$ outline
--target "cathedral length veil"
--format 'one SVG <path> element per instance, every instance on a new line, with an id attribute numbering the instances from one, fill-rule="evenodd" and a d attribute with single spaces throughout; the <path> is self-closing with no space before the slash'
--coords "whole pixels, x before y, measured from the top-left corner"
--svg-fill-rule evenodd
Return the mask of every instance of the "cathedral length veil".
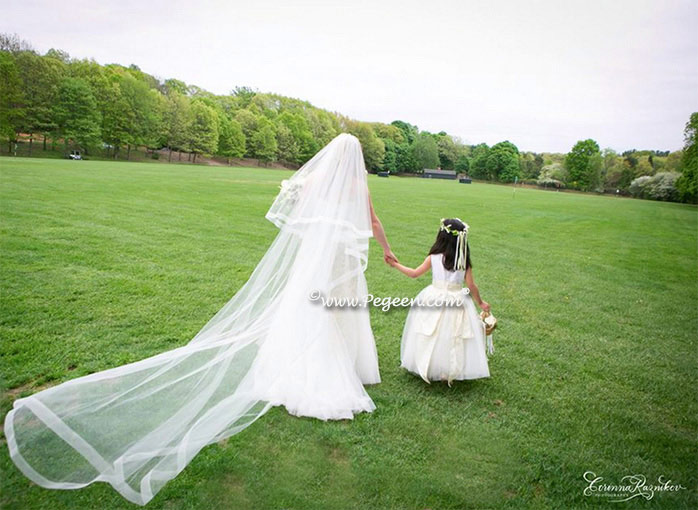
<path id="1" fill-rule="evenodd" d="M 350 314 L 344 316 L 307 299 L 313 289 L 327 296 L 357 296 L 364 292 L 369 237 L 372 237 L 365 169 L 360 144 L 354 136 L 341 133 L 285 182 L 266 216 L 281 230 L 247 282 L 186 345 L 139 361 L 80 377 L 16 400 L 5 418 L 4 428 L 12 460 L 27 477 L 42 487 L 57 489 L 77 489 L 97 481 L 108 482 L 129 501 L 144 506 L 171 479 L 175 477 L 203 447 L 241 431 L 274 405 L 284 404 L 291 413 L 328 419 L 352 417 L 352 413 L 375 408 L 360 382 L 378 382 L 377 377 L 348 372 L 343 350 L 352 350 L 337 339 L 364 332 Z M 308 355 L 313 362 L 323 359 L 328 371 L 313 375 Z"/>

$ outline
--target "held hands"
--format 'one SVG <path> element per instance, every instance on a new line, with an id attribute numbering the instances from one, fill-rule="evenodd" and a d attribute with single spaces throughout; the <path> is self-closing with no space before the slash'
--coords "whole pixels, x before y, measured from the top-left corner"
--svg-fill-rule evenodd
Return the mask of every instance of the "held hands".
<path id="1" fill-rule="evenodd" d="M 392 266 L 399 262 L 397 258 L 391 250 L 387 250 L 389 251 L 384 251 L 384 261 L 388 264 Z"/>

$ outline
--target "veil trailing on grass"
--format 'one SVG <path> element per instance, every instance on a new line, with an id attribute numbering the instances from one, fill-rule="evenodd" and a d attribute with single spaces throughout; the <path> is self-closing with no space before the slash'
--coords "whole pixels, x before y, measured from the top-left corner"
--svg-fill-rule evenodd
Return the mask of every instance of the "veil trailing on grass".
<path id="1" fill-rule="evenodd" d="M 12 410 L 5 417 L 4 427 L 12 460 L 25 475 L 43 488 L 77 489 L 98 481 L 109 483 L 128 500 L 144 506 L 171 479 L 179 473 L 203 447 L 243 430 L 274 405 L 285 405 L 290 413 L 328 419 L 352 417 L 352 413 L 371 410 L 375 407 L 362 386 L 372 376 L 361 376 L 362 368 L 350 343 L 337 341 L 356 334 L 370 334 L 358 327 L 351 314 L 342 315 L 307 298 L 313 290 L 328 296 L 359 296 L 366 290 L 363 275 L 367 262 L 368 240 L 372 235 L 366 176 L 360 144 L 355 137 L 341 133 L 284 183 L 266 217 L 281 230 L 245 285 L 220 309 L 186 345 L 139 361 L 80 377 L 14 401 Z"/>

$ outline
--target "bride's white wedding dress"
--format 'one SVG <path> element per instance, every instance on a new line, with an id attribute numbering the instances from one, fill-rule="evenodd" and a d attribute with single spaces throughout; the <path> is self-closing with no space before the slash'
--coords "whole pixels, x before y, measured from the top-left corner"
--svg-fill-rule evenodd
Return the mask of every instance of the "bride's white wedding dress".
<path id="1" fill-rule="evenodd" d="M 355 413 L 376 408 L 362 385 L 380 382 L 376 350 L 367 308 L 328 308 L 309 298 L 312 291 L 327 297 L 364 297 L 367 293 L 365 276 L 369 239 L 372 235 L 366 175 L 360 144 L 355 137 L 342 133 L 286 181 L 266 217 L 281 229 L 250 278 L 225 306 L 184 346 L 132 363 L 74 379 L 15 401 L 5 420 L 5 431 L 12 460 L 25 475 L 44 488 L 77 489 L 97 481 L 108 482 L 127 499 L 143 506 L 204 447 L 242 430 L 273 406 L 282 404 L 291 414 L 327 419 L 352 418 Z"/>

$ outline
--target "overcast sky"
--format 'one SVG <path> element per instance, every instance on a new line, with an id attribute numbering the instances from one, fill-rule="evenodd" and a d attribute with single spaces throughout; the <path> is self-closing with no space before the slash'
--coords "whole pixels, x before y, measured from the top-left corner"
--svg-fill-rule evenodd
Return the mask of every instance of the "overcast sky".
<path id="1" fill-rule="evenodd" d="M 364 121 L 404 120 L 431 132 L 446 131 L 468 143 L 511 141 L 521 150 L 567 152 L 578 139 L 595 138 L 602 148 L 676 150 L 683 146 L 683 128 L 691 112 L 698 110 L 698 1 L 589 0 L 373 1 L 214 1 L 144 0 L 94 1 L 79 0 L 0 2 L 0 32 L 16 33 L 42 53 L 53 47 L 67 51 L 72 57 L 93 58 L 100 63 L 134 64 L 160 78 L 176 78 L 221 95 L 240 85 L 307 100 L 314 105 Z"/>

